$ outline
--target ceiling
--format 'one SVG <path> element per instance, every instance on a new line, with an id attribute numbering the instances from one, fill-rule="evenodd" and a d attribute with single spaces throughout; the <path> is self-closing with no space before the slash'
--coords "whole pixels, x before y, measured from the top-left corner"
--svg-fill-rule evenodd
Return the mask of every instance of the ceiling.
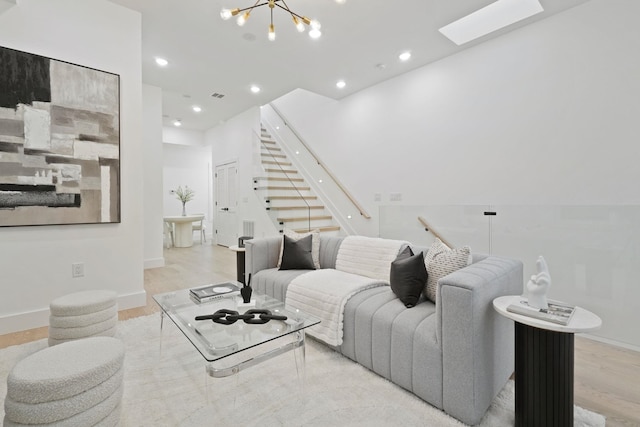
<path id="1" fill-rule="evenodd" d="M 243 8 L 253 5 L 252 0 L 110 0 L 115 3 L 142 13 L 142 82 L 162 88 L 163 123 L 169 126 L 177 119 L 181 119 L 184 129 L 207 130 L 252 107 L 265 104 L 297 88 L 301 88 L 335 99 L 339 99 L 385 80 L 435 61 L 517 28 L 548 17 L 589 0 L 540 0 L 545 12 L 462 46 L 457 46 L 438 32 L 438 28 L 489 4 L 495 0 L 347 0 L 343 5 L 331 0 L 291 0 L 287 2 L 292 11 L 322 22 L 322 37 L 313 41 L 306 33 L 297 33 L 290 15 L 279 9 L 274 9 L 274 21 L 277 37 L 275 41 L 268 41 L 269 7 L 263 6 L 254 10 L 244 27 L 237 26 L 234 19 L 223 21 L 220 17 L 221 8 Z M 158 56 L 165 58 L 170 62 L 166 68 L 157 67 L 154 58 Z M 411 51 L 411 60 L 400 62 L 397 56 L 405 50 Z M 251 93 L 250 86 L 256 84 L 263 90 L 257 94 Z M 341 90 L 335 86 L 340 78 L 348 85 Z M 202 106 L 201 113 L 192 112 L 192 105 Z M 211 97 L 213 93 L 225 94 L 223 98 Z"/>

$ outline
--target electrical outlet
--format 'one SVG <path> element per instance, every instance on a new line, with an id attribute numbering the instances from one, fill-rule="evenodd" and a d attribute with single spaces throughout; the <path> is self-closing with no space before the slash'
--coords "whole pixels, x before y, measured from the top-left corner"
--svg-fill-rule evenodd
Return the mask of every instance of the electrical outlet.
<path id="1" fill-rule="evenodd" d="M 82 277 L 84 276 L 84 263 L 72 263 L 72 276 L 73 278 Z"/>

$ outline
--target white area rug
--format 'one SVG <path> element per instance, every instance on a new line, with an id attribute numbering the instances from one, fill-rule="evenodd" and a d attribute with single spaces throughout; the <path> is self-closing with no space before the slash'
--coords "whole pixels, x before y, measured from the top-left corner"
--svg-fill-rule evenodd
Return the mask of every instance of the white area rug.
<path id="1" fill-rule="evenodd" d="M 167 318 L 161 342 L 158 314 L 119 322 L 117 337 L 123 340 L 126 349 L 125 368 L 125 388 L 120 426 L 193 426 L 411 426 L 463 426 L 463 424 L 381 377 L 311 339 L 307 340 L 306 361 L 306 380 L 304 386 L 297 380 L 295 359 L 292 351 L 230 377 L 218 379 L 206 377 L 204 359 Z M 509 381 L 496 399 L 480 425 L 488 427 L 512 426 L 514 421 L 513 406 L 513 382 Z M 46 339 L 0 350 L 0 401 L 5 402 L 7 373 L 19 359 L 47 346 Z M 575 426 L 605 426 L 605 420 L 601 415 L 576 407 Z M 0 410 L 0 421 L 4 416 L 3 406 Z"/>

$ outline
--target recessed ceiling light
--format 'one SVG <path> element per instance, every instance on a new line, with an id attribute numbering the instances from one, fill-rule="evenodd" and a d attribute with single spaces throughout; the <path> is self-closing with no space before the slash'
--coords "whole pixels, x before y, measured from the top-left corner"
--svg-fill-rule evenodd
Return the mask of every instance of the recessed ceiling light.
<path id="1" fill-rule="evenodd" d="M 164 67 L 168 65 L 168 61 L 165 59 L 160 57 L 156 57 L 155 60 L 156 64 L 159 66 Z"/>
<path id="2" fill-rule="evenodd" d="M 493 3 L 439 29 L 441 33 L 458 45 L 463 44 L 502 28 L 539 13 L 544 10 L 538 0 L 498 0 Z"/>
<path id="3" fill-rule="evenodd" d="M 194 112 L 198 113 L 202 111 L 202 108 L 200 106 L 194 105 L 192 108 Z"/>
<path id="4" fill-rule="evenodd" d="M 340 80 L 336 83 L 336 87 L 340 89 L 344 88 L 346 86 L 346 82 L 344 80 Z"/>
<path id="5" fill-rule="evenodd" d="M 179 127 L 183 124 L 181 122 L 178 118 L 178 120 L 176 120 L 173 122 L 174 126 Z"/>
<path id="6" fill-rule="evenodd" d="M 402 61 L 406 61 L 410 59 L 411 57 L 411 52 L 407 51 L 405 52 L 404 52 L 399 55 L 399 59 Z"/>
<path id="7" fill-rule="evenodd" d="M 256 85 L 252 85 L 250 89 L 252 93 L 259 93 L 261 90 L 261 88 Z"/>

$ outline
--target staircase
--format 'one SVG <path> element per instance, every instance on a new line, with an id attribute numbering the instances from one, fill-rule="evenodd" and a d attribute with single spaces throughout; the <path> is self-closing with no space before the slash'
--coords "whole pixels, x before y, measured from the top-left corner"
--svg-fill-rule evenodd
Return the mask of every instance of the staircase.
<path id="1" fill-rule="evenodd" d="M 260 156 L 264 176 L 254 177 L 254 190 L 263 203 L 281 234 L 287 228 L 300 233 L 315 229 L 319 229 L 323 233 L 340 231 L 340 227 L 319 200 L 305 180 L 298 172 L 276 141 L 271 136 L 266 129 L 262 128 L 260 138 Z"/>

